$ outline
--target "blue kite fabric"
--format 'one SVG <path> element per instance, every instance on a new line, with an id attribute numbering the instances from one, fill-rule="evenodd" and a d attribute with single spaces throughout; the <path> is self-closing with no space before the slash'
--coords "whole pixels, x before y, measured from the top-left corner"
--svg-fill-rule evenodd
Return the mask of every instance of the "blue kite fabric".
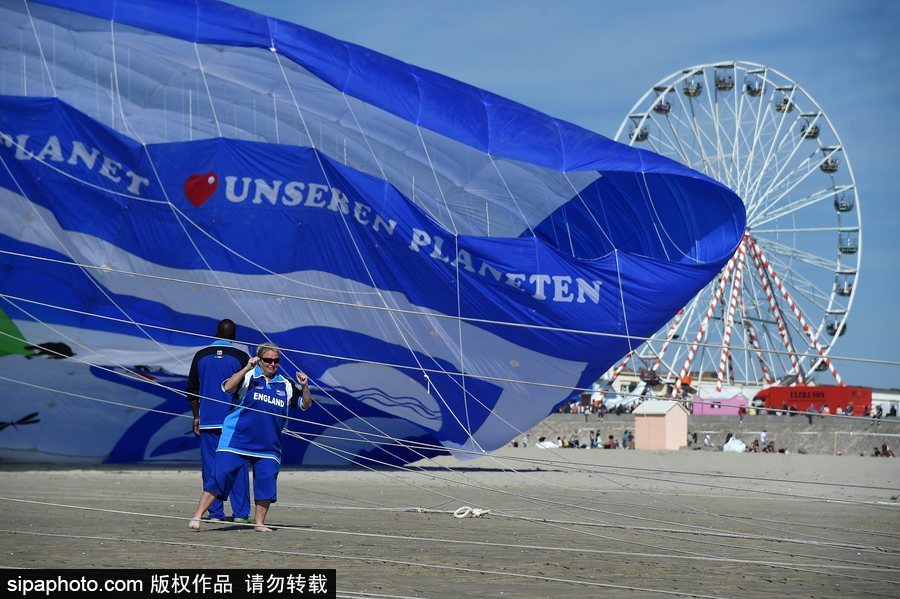
<path id="1" fill-rule="evenodd" d="M 589 387 L 611 364 L 661 327 L 718 273 L 742 239 L 746 218 L 741 200 L 723 185 L 656 154 L 631 148 L 496 95 L 310 30 L 213 1 L 47 0 L 0 5 L 0 293 L 4 339 L 34 349 L 0 355 L 0 370 L 10 391 L 0 403 L 0 421 L 15 422 L 24 412 L 40 412 L 40 423 L 0 431 L 0 458 L 27 461 L 133 462 L 199 460 L 186 400 L 181 395 L 193 352 L 208 344 L 219 318 L 235 320 L 240 344 L 276 343 L 282 350 L 282 375 L 309 374 L 317 405 L 289 421 L 283 459 L 286 464 L 381 466 L 461 450 L 457 455 L 497 449 L 541 420 L 578 388 Z"/>

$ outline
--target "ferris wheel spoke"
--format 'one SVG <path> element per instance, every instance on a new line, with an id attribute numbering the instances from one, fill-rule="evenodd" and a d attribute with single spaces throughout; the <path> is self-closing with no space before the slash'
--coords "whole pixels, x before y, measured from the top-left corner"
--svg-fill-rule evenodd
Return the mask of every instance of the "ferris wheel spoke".
<path id="1" fill-rule="evenodd" d="M 740 147 L 741 131 L 740 127 L 745 101 L 745 95 L 742 88 L 740 92 L 736 91 L 733 95 L 734 100 L 732 111 L 734 126 L 734 133 L 728 138 L 731 144 L 731 150 L 729 153 L 729 163 L 727 171 L 729 172 L 730 180 L 730 187 L 736 191 L 740 185 L 737 176 L 739 171 L 738 166 L 740 162 Z M 737 78 L 737 72 L 735 72 L 735 78 Z"/>
<path id="2" fill-rule="evenodd" d="M 818 288 L 795 271 L 788 270 L 783 264 L 775 263 L 782 271 L 789 273 L 787 277 L 780 277 L 782 286 L 780 290 L 785 301 L 792 305 L 791 310 L 794 314 L 795 319 L 799 321 L 802 317 L 805 322 L 811 313 L 811 308 L 816 308 L 820 311 L 815 315 L 828 313 L 828 308 L 820 303 L 819 299 L 822 295 Z M 804 309 L 793 299 L 799 296 L 805 297 L 807 303 L 803 305 Z M 803 329 L 811 341 L 814 333 L 810 330 Z M 800 316 L 805 313 L 804 317 Z"/>
<path id="3" fill-rule="evenodd" d="M 691 159 L 687 154 L 667 114 L 664 118 L 658 118 L 648 112 L 633 124 L 633 131 L 642 126 L 648 121 L 653 127 L 652 133 L 648 135 L 646 141 L 653 150 L 662 155 L 672 157 L 680 161 L 684 164 L 692 164 Z M 638 115 L 632 113 L 632 120 Z M 673 133 L 670 137 L 667 128 Z M 632 143 L 635 141 L 629 132 Z M 668 151 L 662 151 L 658 148 L 664 148 Z"/>
<path id="4" fill-rule="evenodd" d="M 654 341 L 648 339 L 638 350 L 636 354 L 637 358 L 643 362 L 647 360 L 652 360 L 656 353 Z"/>
<path id="5" fill-rule="evenodd" d="M 783 290 L 786 299 L 790 305 L 791 309 L 808 341 L 819 355 L 826 356 L 832 345 L 827 343 L 823 346 L 818 340 L 818 336 L 824 323 L 820 324 L 818 329 L 809 326 L 802 312 L 787 292 Z M 826 357 L 824 362 L 838 384 L 843 386 L 843 381 L 831 362 Z M 844 311 L 844 317 L 841 322 L 843 323 L 846 319 L 846 311 Z M 814 357 L 810 357 L 810 363 Z M 809 348 L 809 343 L 806 347 Z M 778 280 L 776 276 L 775 280 Z"/>
<path id="6" fill-rule="evenodd" d="M 675 346 L 675 354 L 671 360 L 665 360 L 663 364 L 674 382 L 679 376 L 675 369 L 678 365 L 682 363 L 680 359 L 682 355 L 686 355 L 688 351 L 688 347 L 685 343 L 695 327 L 694 323 L 699 322 L 699 315 L 701 300 L 705 295 L 701 292 L 696 295 L 685 309 L 685 313 L 678 330 L 682 331 L 679 335 L 683 343 L 680 343 Z"/>
<path id="7" fill-rule="evenodd" d="M 744 182 L 752 182 L 753 166 L 757 146 L 761 137 L 760 133 L 764 124 L 763 113 L 765 112 L 764 93 L 761 93 L 758 97 L 758 101 L 756 107 L 750 106 L 750 111 L 755 114 L 755 123 L 752 129 L 751 141 L 746 160 L 744 164 L 741 168 L 741 176 L 738 182 L 742 185 L 749 184 Z M 768 85 L 767 71 L 764 70 L 762 79 L 764 87 Z M 745 196 L 745 189 L 741 189 L 741 196 Z"/>
<path id="8" fill-rule="evenodd" d="M 801 364 L 808 355 L 812 346 L 811 341 L 811 337 L 815 332 L 811 330 L 804 330 L 802 324 L 799 319 L 788 310 L 784 310 L 784 316 L 786 319 L 787 325 L 790 330 L 796 352 L 795 356 Z"/>
<path id="9" fill-rule="evenodd" d="M 776 157 L 774 160 L 782 164 L 766 181 L 761 176 L 748 195 L 747 200 L 750 208 L 755 209 L 760 201 L 758 197 L 765 198 L 770 190 L 779 184 L 786 168 L 787 168 L 793 163 L 796 153 L 802 145 L 798 143 L 793 143 L 793 146 L 787 156 L 783 156 L 783 151 L 786 145 L 793 141 L 796 142 L 797 138 L 789 129 L 776 151 Z M 766 191 L 761 194 L 758 192 L 764 184 L 768 184 Z M 764 171 L 768 164 L 764 164 Z"/>
<path id="10" fill-rule="evenodd" d="M 706 144 L 710 145 L 714 145 L 713 141 L 705 131 L 701 130 L 695 120 L 694 127 L 699 140 L 698 145 L 700 149 L 701 160 L 704 167 L 702 172 L 712 177 L 717 173 L 713 173 L 714 167 L 718 164 L 718 160 L 715 160 L 708 155 L 706 150 Z M 704 139 L 706 143 L 704 144 Z"/>
<path id="11" fill-rule="evenodd" d="M 736 333 L 740 340 L 733 352 L 737 357 L 735 361 L 735 369 L 740 376 L 740 379 L 735 378 L 732 383 L 739 381 L 761 380 L 763 376 L 762 370 L 758 368 L 758 354 L 752 349 L 753 342 L 742 322 Z"/>
<path id="12" fill-rule="evenodd" d="M 772 381 L 764 359 L 755 329 L 749 319 L 744 300 L 744 294 L 742 289 L 741 297 L 739 303 L 739 312 L 741 321 L 740 336 L 744 341 L 741 346 L 746 348 L 745 357 L 745 364 L 748 374 L 746 380 L 750 380 L 749 373 L 756 370 L 756 365 L 750 366 L 753 362 L 749 358 L 751 348 L 760 365 L 759 376 L 756 380 L 764 379 L 768 384 Z"/>
<path id="13" fill-rule="evenodd" d="M 754 149 L 753 143 L 755 128 L 752 124 L 757 120 L 755 116 L 758 108 L 753 101 L 742 95 L 738 111 L 739 117 L 735 124 L 736 132 L 734 138 L 735 142 L 733 170 L 735 174 L 735 189 L 743 199 L 745 194 L 744 183 L 747 173 L 748 166 L 751 162 Z M 751 123 L 753 131 L 747 132 L 746 123 Z"/>
<path id="14" fill-rule="evenodd" d="M 765 205 L 766 196 L 779 189 L 775 187 L 764 196 L 759 199 L 753 213 L 754 215 L 760 211 L 762 205 L 769 207 L 776 205 L 809 178 L 813 174 L 818 172 L 821 165 L 835 152 L 832 152 L 816 162 L 811 161 L 806 161 L 797 166 L 789 176 L 798 175 L 795 180 L 785 179 L 784 184 L 788 186 L 769 202 Z M 806 169 L 801 169 L 806 165 Z"/>
<path id="15" fill-rule="evenodd" d="M 709 91 L 706 95 L 708 110 L 704 109 L 714 130 L 715 140 L 709 139 L 715 149 L 715 178 L 720 181 L 730 184 L 728 170 L 725 171 L 726 175 L 723 178 L 723 166 L 725 153 L 722 145 L 720 120 L 719 113 L 718 90 L 715 84 L 715 69 L 713 69 L 713 85 L 710 85 L 707 76 L 708 70 L 704 69 L 704 81 Z"/>
<path id="16" fill-rule="evenodd" d="M 692 110 L 696 105 L 696 109 L 692 111 L 692 125 L 700 147 L 702 157 L 705 167 L 705 173 L 722 181 L 720 170 L 720 159 L 714 159 L 707 155 L 706 146 L 708 145 L 715 149 L 714 156 L 719 157 L 721 154 L 717 141 L 704 129 L 700 128 L 696 112 L 699 112 L 701 116 L 706 116 L 713 127 L 718 131 L 718 123 L 713 114 L 707 112 L 699 101 L 695 102 L 691 101 Z M 712 94 L 707 94 L 708 99 Z"/>
<path id="17" fill-rule="evenodd" d="M 765 162 L 767 154 L 766 149 L 766 139 L 776 137 L 770 130 L 778 126 L 773 118 L 769 109 L 774 101 L 775 86 L 773 81 L 769 80 L 767 75 L 763 75 L 765 87 L 770 90 L 768 95 L 761 94 L 758 98 L 754 112 L 756 120 L 752 133 L 752 140 L 754 145 L 753 158 L 753 163 L 760 170 Z M 748 189 L 756 180 L 756 176 L 747 181 Z"/>
<path id="18" fill-rule="evenodd" d="M 676 124 L 681 127 L 687 130 L 691 130 L 691 125 L 682 119 L 676 114 L 670 112 L 666 118 L 670 130 L 675 139 L 685 164 L 691 167 L 695 167 L 698 161 L 702 163 L 702 157 L 697 158 L 689 157 L 675 126 Z M 696 155 L 696 149 L 691 148 L 691 155 Z M 679 96 L 679 104 L 684 105 Z"/>
<path id="19" fill-rule="evenodd" d="M 716 101 L 713 109 L 713 121 L 715 129 L 716 143 L 718 158 L 717 162 L 719 166 L 716 173 L 719 173 L 718 179 L 731 188 L 734 188 L 736 182 L 734 177 L 733 168 L 733 156 L 729 149 L 734 147 L 734 141 L 730 138 L 730 134 L 726 125 L 727 123 L 726 118 L 734 118 L 733 112 L 731 112 L 731 107 L 726 101 L 720 102 Z M 722 112 L 730 112 L 726 117 L 722 117 Z"/>
<path id="20" fill-rule="evenodd" d="M 653 150 L 663 155 L 670 155 L 666 152 L 662 152 L 658 150 L 656 144 L 659 143 L 660 147 L 667 148 L 671 151 L 671 154 L 680 158 L 683 164 L 690 164 L 690 159 L 684 152 L 684 150 L 680 143 L 676 144 L 669 136 L 667 132 L 661 126 L 656 127 L 660 134 L 664 136 L 665 140 L 658 136 L 654 137 L 648 137 L 648 142 Z M 668 124 L 670 128 L 672 124 Z"/>
<path id="21" fill-rule="evenodd" d="M 725 171 L 728 175 L 728 186 L 737 191 L 739 183 L 737 178 L 738 172 L 738 164 L 740 160 L 740 136 L 741 132 L 740 125 L 743 112 L 745 96 L 742 86 L 732 92 L 732 102 L 722 102 L 722 106 L 727 106 L 730 112 L 731 119 L 734 124 L 734 131 L 723 125 L 722 130 L 728 149 L 723 158 L 723 163 L 726 158 Z M 737 80 L 737 69 L 733 75 Z"/>
<path id="22" fill-rule="evenodd" d="M 763 354 L 767 361 L 767 365 L 776 380 L 780 377 L 774 373 L 783 372 L 791 372 L 791 366 L 784 353 L 784 346 L 779 332 L 772 325 L 759 327 L 762 332 L 760 336 L 763 348 Z"/>
<path id="23" fill-rule="evenodd" d="M 675 316 L 671 324 L 667 329 L 665 340 L 658 351 L 654 352 L 653 363 L 651 369 L 652 372 L 656 373 L 660 366 L 665 353 L 671 341 L 676 335 L 684 315 L 684 309 L 681 309 Z"/>
<path id="24" fill-rule="evenodd" d="M 788 325 L 787 315 L 784 309 L 784 301 L 776 299 L 783 290 L 781 289 L 774 271 L 766 261 L 754 238 L 750 238 L 750 244 L 752 261 L 759 277 L 759 281 L 766 296 L 767 303 L 785 347 L 791 364 L 791 373 L 797 375 L 799 382 L 804 382 L 803 370 L 794 350 L 795 343 L 792 339 Z M 769 265 L 764 268 L 764 264 Z"/>
<path id="25" fill-rule="evenodd" d="M 791 369 L 798 373 L 803 380 L 808 380 L 808 369 L 804 368 L 804 360 L 809 348 L 809 340 L 807 334 L 803 331 L 799 322 L 789 310 L 782 310 L 782 318 L 787 328 L 787 333 L 791 341 L 793 352 L 788 358 L 792 365 Z"/>
<path id="26" fill-rule="evenodd" d="M 830 198 L 836 198 L 839 193 L 847 190 L 849 186 L 824 188 L 785 204 L 777 210 L 769 212 L 767 210 L 765 218 L 754 219 L 753 224 L 754 230 L 758 227 L 794 214 L 805 208 L 816 204 Z"/>
<path id="27" fill-rule="evenodd" d="M 773 362 L 777 362 L 779 368 L 776 370 L 779 372 L 791 373 L 793 369 L 789 357 L 784 354 L 783 344 L 781 342 L 779 333 L 768 326 L 765 331 L 766 344 L 769 350 L 767 356 L 769 360 L 769 364 L 773 372 L 776 371 Z M 776 349 L 780 345 L 782 349 Z M 779 337 L 778 339 L 775 339 L 775 335 Z"/>
<path id="28" fill-rule="evenodd" d="M 716 358 L 710 348 L 704 348 L 704 350 L 697 361 L 698 384 L 697 386 L 698 390 L 704 373 L 709 373 L 711 376 L 709 383 L 713 383 L 717 367 Z"/>
<path id="29" fill-rule="evenodd" d="M 720 175 L 719 180 L 731 189 L 736 189 L 737 184 L 736 175 L 734 151 L 735 143 L 730 135 L 729 126 L 731 117 L 723 118 L 720 111 L 716 118 L 716 138 L 718 157 L 717 161 L 720 166 Z"/>
<path id="30" fill-rule="evenodd" d="M 802 297 L 807 301 L 803 305 L 804 309 L 799 310 L 807 316 L 813 315 L 812 308 L 817 309 L 816 315 L 822 315 L 828 312 L 827 306 L 821 303 L 822 296 L 816 292 L 816 289 L 807 283 L 801 284 L 794 282 L 789 283 L 782 281 L 786 288 L 787 287 L 791 297 L 796 298 Z"/>
<path id="31" fill-rule="evenodd" d="M 775 176 L 771 171 L 771 166 L 781 148 L 773 146 L 764 155 L 761 160 L 761 164 L 757 166 L 758 174 L 748 184 L 746 191 L 745 198 L 750 208 L 755 208 L 759 193 L 759 189 L 764 185 L 769 184 L 773 181 Z M 774 136 L 778 134 L 777 130 L 773 134 L 773 144 L 778 140 Z"/>
<path id="32" fill-rule="evenodd" d="M 701 292 L 694 297 L 686 310 L 685 315 L 680 326 L 682 343 L 677 344 L 670 359 L 665 361 L 666 370 L 670 373 L 672 380 L 678 380 L 679 374 L 676 370 L 686 359 L 689 349 L 687 343 L 689 334 L 699 326 L 698 320 L 700 300 L 706 295 Z"/>
<path id="33" fill-rule="evenodd" d="M 742 198 L 747 198 L 748 190 L 755 176 L 756 162 L 758 158 L 758 140 L 755 135 L 747 135 L 745 132 L 742 136 L 742 142 L 744 149 L 743 162 L 738 164 L 738 168 L 737 187 Z"/>
<path id="34" fill-rule="evenodd" d="M 778 363 L 778 371 L 785 373 L 785 376 L 781 377 L 782 382 L 788 376 L 799 376 L 803 380 L 802 367 L 800 360 L 795 354 L 794 357 L 798 363 L 798 368 L 794 367 L 791 360 L 791 355 L 785 355 L 783 345 L 781 350 L 770 354 L 770 358 Z M 772 332 L 769 332 L 770 342 L 777 345 L 771 338 Z"/>
<path id="35" fill-rule="evenodd" d="M 754 228 L 753 230 L 754 234 L 762 234 L 767 233 L 771 234 L 788 233 L 809 233 L 832 232 L 856 232 L 860 230 L 858 226 L 843 227 L 838 225 L 839 226 L 827 227 L 788 227 L 773 229 L 764 229 Z"/>
<path id="36" fill-rule="evenodd" d="M 778 170 L 773 176 L 770 184 L 766 191 L 761 195 L 764 199 L 768 194 L 782 179 L 784 170 L 794 159 L 798 151 L 803 146 L 803 142 L 805 138 L 802 132 L 796 139 L 794 146 L 788 156 L 784 158 L 782 166 Z M 817 112 L 811 123 L 807 123 L 807 126 L 811 127 L 815 125 L 819 119 L 820 113 Z M 796 120 L 803 118 L 803 113 L 801 112 Z M 788 132 L 791 133 L 790 127 Z"/>
<path id="37" fill-rule="evenodd" d="M 822 305 L 818 302 L 824 298 L 827 304 L 830 294 L 826 295 L 821 292 L 816 284 L 812 282 L 801 273 L 792 269 L 778 258 L 771 258 L 772 266 L 777 266 L 779 271 L 789 273 L 781 278 L 783 283 L 788 287 L 802 293 L 823 312 L 827 311 L 827 307 Z"/>
<path id="38" fill-rule="evenodd" d="M 770 305 L 765 298 L 766 294 L 758 277 L 753 277 L 752 290 L 754 317 L 759 324 L 761 329 L 765 334 L 764 340 L 769 351 L 769 355 L 780 361 L 782 369 L 787 372 L 790 368 L 783 353 L 786 348 L 785 340 L 779 331 L 779 318 L 783 321 L 781 311 L 776 302 Z M 793 348 L 788 337 L 787 349 Z"/>
<path id="39" fill-rule="evenodd" d="M 835 272 L 840 268 L 840 261 L 830 261 L 827 259 L 811 253 L 792 247 L 790 247 L 768 238 L 760 238 L 756 240 L 760 246 L 767 250 L 767 254 L 781 256 L 799 260 L 805 263 L 831 272 Z"/>
<path id="40" fill-rule="evenodd" d="M 802 184 L 809 175 L 816 172 L 818 161 L 814 159 L 813 154 L 794 164 L 790 171 L 782 175 L 780 179 L 773 179 L 770 183 L 765 192 L 753 199 L 750 213 L 754 215 L 775 205 L 784 197 L 792 192 L 796 186 Z M 773 200 L 772 195 L 778 194 Z"/>
<path id="41" fill-rule="evenodd" d="M 812 172 L 821 171 L 824 163 L 828 160 L 834 158 L 835 155 L 842 150 L 842 146 L 827 147 L 818 147 L 815 149 L 823 152 L 821 158 L 816 158 L 817 152 L 813 151 L 801 165 L 812 164 L 813 166 Z M 793 177 L 808 173 L 802 170 L 799 167 L 783 179 L 789 180 Z"/>
<path id="42" fill-rule="evenodd" d="M 775 370 L 770 363 L 767 354 L 771 354 L 771 346 L 768 338 L 768 327 L 761 327 L 763 331 L 767 336 L 761 339 L 756 328 L 753 324 L 753 318 L 747 309 L 740 315 L 746 326 L 748 335 L 752 335 L 751 344 L 753 346 L 760 364 L 760 376 L 754 380 L 764 380 L 767 384 L 772 382 L 772 374 Z M 755 302 L 756 297 L 753 297 L 755 305 L 751 306 L 755 311 L 757 316 L 757 320 L 762 324 L 759 311 L 759 304 Z"/>
<path id="43" fill-rule="evenodd" d="M 720 105 L 728 108 L 728 121 L 721 119 L 721 129 L 724 142 L 723 153 L 724 151 L 723 161 L 727 175 L 729 187 L 735 190 L 739 189 L 740 184 L 739 179 L 742 150 L 750 147 L 740 127 L 741 119 L 743 118 L 746 99 L 743 93 L 736 91 L 733 93 L 734 103 L 724 102 Z"/>
<path id="44" fill-rule="evenodd" d="M 700 130 L 697 122 L 695 104 L 692 97 L 688 99 L 687 106 L 680 95 L 676 94 L 680 104 L 685 113 L 689 118 L 686 125 L 691 131 L 693 136 L 692 139 L 696 142 L 697 146 L 694 150 L 699 156 L 701 162 L 704 166 L 703 172 L 709 173 L 709 162 L 703 142 L 703 135 Z"/>
<path id="45" fill-rule="evenodd" d="M 786 128 L 786 132 L 782 133 L 788 112 L 783 110 L 778 118 L 768 110 L 766 112 L 770 117 L 771 123 L 775 129 L 772 135 L 772 139 L 762 164 L 761 171 L 765 173 L 774 159 L 780 151 L 786 139 L 790 139 L 790 127 Z M 763 178 L 759 177 L 750 187 L 747 195 L 752 206 L 754 196 L 762 183 Z M 787 100 L 793 103 L 793 90 Z"/>

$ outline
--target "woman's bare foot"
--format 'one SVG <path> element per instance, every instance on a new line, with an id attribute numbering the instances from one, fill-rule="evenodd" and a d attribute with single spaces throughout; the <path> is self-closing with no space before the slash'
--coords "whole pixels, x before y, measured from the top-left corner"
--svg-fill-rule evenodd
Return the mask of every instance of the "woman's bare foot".
<path id="1" fill-rule="evenodd" d="M 190 521 L 188 527 L 189 525 L 189 528 L 195 531 L 199 531 L 200 527 L 200 519 L 195 518 Z"/>
<path id="2" fill-rule="evenodd" d="M 273 532 L 273 529 L 263 525 L 257 524 L 259 525 L 254 526 L 254 531 L 257 532 Z"/>

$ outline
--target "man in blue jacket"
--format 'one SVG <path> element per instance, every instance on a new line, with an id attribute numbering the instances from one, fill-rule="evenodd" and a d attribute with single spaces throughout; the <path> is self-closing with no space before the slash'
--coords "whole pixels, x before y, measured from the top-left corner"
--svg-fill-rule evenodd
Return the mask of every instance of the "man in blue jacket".
<path id="1" fill-rule="evenodd" d="M 232 344 L 236 336 L 236 324 L 228 318 L 218 322 L 216 334 L 217 340 L 195 354 L 190 370 L 186 391 L 193 415 L 193 431 L 200 437 L 202 481 L 216 473 L 216 452 L 222 431 L 223 421 L 232 408 L 234 394 L 223 391 L 222 383 L 236 371 L 244 368 L 249 360 L 248 354 Z M 249 523 L 250 502 L 249 497 L 249 469 L 245 466 L 237 475 L 229 496 L 234 522 Z M 209 507 L 209 521 L 221 521 L 225 519 L 224 504 L 217 498 Z"/>
<path id="2" fill-rule="evenodd" d="M 254 499 L 256 506 L 254 517 L 254 532 L 273 532 L 264 523 L 271 504 L 277 501 L 277 478 L 280 470 L 283 432 L 287 424 L 289 408 L 309 409 L 312 403 L 307 374 L 297 370 L 297 383 L 279 374 L 280 348 L 268 343 L 258 346 L 256 357 L 250 359 L 247 365 L 222 383 L 222 389 L 239 394 L 238 405 L 226 416 L 218 449 L 215 475 L 205 480 L 203 492 L 188 528 L 198 531 L 202 515 L 216 499 L 228 495 L 238 472 L 249 464 L 253 469 Z"/>

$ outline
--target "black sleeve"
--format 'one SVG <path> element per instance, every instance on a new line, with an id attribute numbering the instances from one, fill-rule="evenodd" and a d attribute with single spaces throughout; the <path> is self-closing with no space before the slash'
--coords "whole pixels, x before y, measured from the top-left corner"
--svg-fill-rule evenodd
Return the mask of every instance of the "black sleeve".
<path id="1" fill-rule="evenodd" d="M 302 394 L 302 388 L 297 382 L 290 378 L 292 389 L 292 393 L 291 397 L 289 401 L 289 406 L 293 408 L 298 408 Z"/>
<path id="2" fill-rule="evenodd" d="M 188 401 L 199 401 L 199 394 L 200 384 L 198 364 L 200 353 L 199 351 L 198 353 L 194 355 L 190 369 L 186 389 L 186 394 Z"/>

